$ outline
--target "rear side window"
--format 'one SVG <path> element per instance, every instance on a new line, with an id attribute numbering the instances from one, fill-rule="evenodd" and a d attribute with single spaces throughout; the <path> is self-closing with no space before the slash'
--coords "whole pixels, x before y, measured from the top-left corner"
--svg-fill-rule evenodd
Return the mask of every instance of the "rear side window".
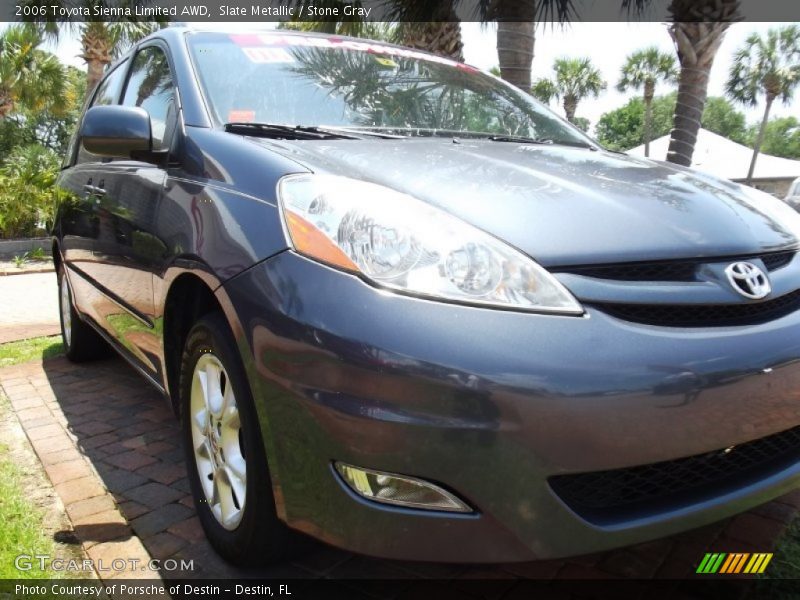
<path id="1" fill-rule="evenodd" d="M 123 99 L 124 105 L 144 108 L 149 114 L 151 119 L 154 150 L 164 150 L 168 149 L 177 120 L 175 105 L 174 83 L 167 58 L 163 51 L 156 47 L 147 47 L 140 51 L 134 60 Z"/>

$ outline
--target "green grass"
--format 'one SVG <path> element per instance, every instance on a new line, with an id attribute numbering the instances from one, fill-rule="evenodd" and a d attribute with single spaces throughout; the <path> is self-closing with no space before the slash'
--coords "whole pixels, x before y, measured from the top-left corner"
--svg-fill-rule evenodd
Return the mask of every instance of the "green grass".
<path id="1" fill-rule="evenodd" d="M 8 446 L 0 442 L 0 524 L 0 579 L 32 578 L 55 577 L 52 572 L 39 570 L 39 565 L 35 562 L 30 570 L 18 570 L 15 566 L 15 558 L 20 555 L 46 554 L 54 557 L 54 541 L 42 533 L 43 513 L 35 508 L 24 495 L 22 485 L 22 474 L 13 462 L 8 459 Z"/>
<path id="2" fill-rule="evenodd" d="M 45 359 L 57 356 L 64 353 L 64 348 L 60 336 L 53 336 L 51 337 L 41 337 L 3 344 L 0 344 L 0 367 L 4 367 L 26 362 L 36 359 Z"/>
<path id="3" fill-rule="evenodd" d="M 752 591 L 748 596 L 754 598 L 761 597 L 773 600 L 794 600 L 798 597 L 797 592 L 796 580 L 800 577 L 800 518 L 795 518 L 779 539 L 773 551 L 774 555 L 764 574 L 759 575 Z"/>
<path id="4" fill-rule="evenodd" d="M 760 577 L 767 579 L 797 579 L 800 575 L 800 518 L 795 518 L 779 539 L 774 550 L 774 555 L 764 574 Z"/>
<path id="5" fill-rule="evenodd" d="M 52 557 L 56 555 L 54 541 L 44 533 L 44 511 L 31 503 L 25 492 L 24 481 L 25 474 L 12 458 L 9 447 L 6 443 L 0 442 L 0 579 L 45 578 L 61 577 L 62 573 L 48 570 L 42 571 L 37 563 L 29 570 L 18 570 L 15 566 L 15 559 L 20 555 L 46 554 Z M 0 419 L 11 418 L 7 400 L 0 395 Z"/>

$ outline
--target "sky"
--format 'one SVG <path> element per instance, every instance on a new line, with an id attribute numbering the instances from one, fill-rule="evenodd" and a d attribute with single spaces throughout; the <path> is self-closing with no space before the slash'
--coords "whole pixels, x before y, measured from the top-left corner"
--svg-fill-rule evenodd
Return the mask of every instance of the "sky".
<path id="1" fill-rule="evenodd" d="M 674 52 L 674 46 L 664 23 L 605 23 L 578 23 L 563 27 L 545 25 L 537 28 L 534 60 L 532 70 L 533 79 L 551 75 L 553 61 L 560 57 L 578 57 L 589 56 L 608 82 L 608 88 L 599 98 L 586 100 L 578 106 L 577 116 L 588 118 L 594 126 L 601 115 L 626 103 L 634 92 L 620 93 L 615 88 L 621 68 L 627 55 L 636 50 L 655 44 L 663 51 Z M 724 86 L 734 53 L 751 32 L 765 33 L 770 27 L 783 24 L 763 23 L 737 23 L 730 27 L 714 62 L 709 87 L 709 95 L 724 95 Z M 493 25 L 483 26 L 477 23 L 462 23 L 465 61 L 482 69 L 488 69 L 498 64 L 496 49 L 496 31 Z M 84 62 L 78 57 L 79 47 L 77 36 L 63 37 L 57 47 L 51 47 L 64 62 L 84 69 Z M 785 106 L 779 103 L 773 106 L 772 116 L 800 116 L 800 93 L 796 93 L 791 105 Z M 763 103 L 754 108 L 738 106 L 747 116 L 748 122 L 759 122 L 764 108 Z M 225 29 L 238 26 L 245 28 L 253 26 L 246 23 L 239 24 L 225 23 Z M 668 86 L 661 86 L 656 93 L 665 93 L 671 90 Z M 562 109 L 554 102 L 552 107 L 562 114 Z"/>

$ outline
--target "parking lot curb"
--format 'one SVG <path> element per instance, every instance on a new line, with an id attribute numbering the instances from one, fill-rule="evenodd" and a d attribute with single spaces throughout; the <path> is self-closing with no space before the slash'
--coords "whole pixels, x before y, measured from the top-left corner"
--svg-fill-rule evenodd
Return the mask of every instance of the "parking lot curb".
<path id="1" fill-rule="evenodd" d="M 0 344 L 30 339 L 40 337 L 46 337 L 55 336 L 60 334 L 60 325 L 57 323 L 34 323 L 30 324 L 22 324 L 6 325 L 0 326 Z"/>
<path id="2" fill-rule="evenodd" d="M 10 276 L 32 274 L 45 273 L 54 272 L 55 270 L 52 265 L 48 267 L 38 267 L 26 269 L 20 269 L 12 268 L 8 269 L 4 268 L 0 268 L 0 276 Z"/>

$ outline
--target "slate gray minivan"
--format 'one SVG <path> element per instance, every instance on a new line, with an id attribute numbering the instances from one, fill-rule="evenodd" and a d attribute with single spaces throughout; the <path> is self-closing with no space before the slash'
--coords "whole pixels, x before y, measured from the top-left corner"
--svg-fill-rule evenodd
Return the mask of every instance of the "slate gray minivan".
<path id="1" fill-rule="evenodd" d="M 111 346 L 158 388 L 180 417 L 192 490 L 206 535 L 223 557 L 239 563 L 279 559 L 306 535 L 360 553 L 402 559 L 471 562 L 518 561 L 585 553 L 656 538 L 724 518 L 784 493 L 800 480 L 800 215 L 764 193 L 686 169 L 610 152 L 515 88 L 462 63 L 378 42 L 283 32 L 229 33 L 174 27 L 153 34 L 110 68 L 89 101 L 59 178 L 63 199 L 52 242 L 60 289 L 63 334 L 69 359 L 86 360 Z"/>

